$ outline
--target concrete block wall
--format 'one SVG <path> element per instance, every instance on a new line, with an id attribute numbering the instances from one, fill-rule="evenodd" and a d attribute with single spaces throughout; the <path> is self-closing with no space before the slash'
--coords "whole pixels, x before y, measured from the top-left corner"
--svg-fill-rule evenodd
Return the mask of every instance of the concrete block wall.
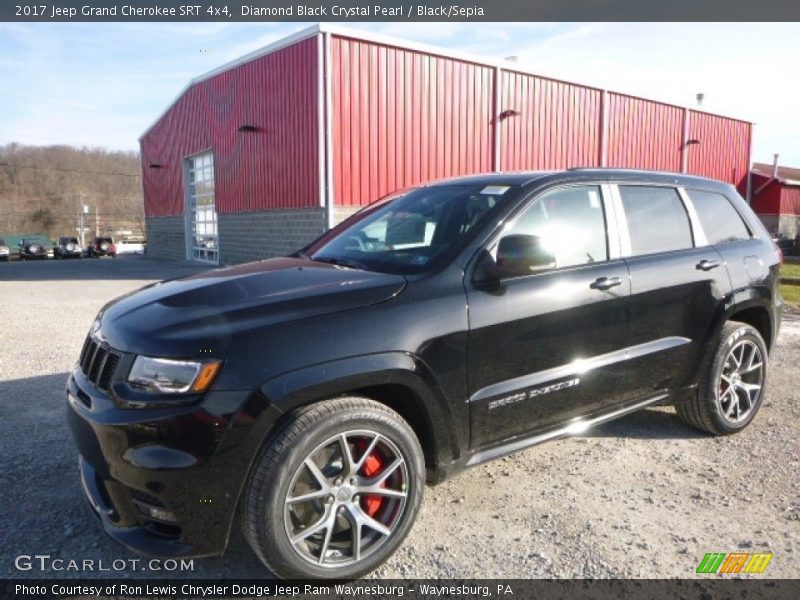
<path id="1" fill-rule="evenodd" d="M 289 254 L 298 250 L 323 233 L 325 229 L 325 210 L 320 207 L 299 209 L 285 209 L 255 212 L 223 213 L 218 215 L 218 230 L 220 242 L 220 264 L 235 264 Z"/>
<path id="2" fill-rule="evenodd" d="M 184 216 L 159 217 L 148 217 L 146 221 L 147 243 L 147 256 L 156 258 L 180 260 L 186 260 L 186 246 Z"/>
<path id="3" fill-rule="evenodd" d="M 779 233 L 785 237 L 794 239 L 800 232 L 800 215 L 765 215 L 759 214 L 758 216 L 770 234 L 775 235 Z"/>

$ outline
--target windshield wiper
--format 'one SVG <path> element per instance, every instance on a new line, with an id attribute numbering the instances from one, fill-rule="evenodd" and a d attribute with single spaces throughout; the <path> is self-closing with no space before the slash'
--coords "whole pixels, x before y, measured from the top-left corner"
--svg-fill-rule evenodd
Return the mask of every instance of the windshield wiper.
<path id="1" fill-rule="evenodd" d="M 335 257 L 314 257 L 308 256 L 309 259 L 316 262 L 321 262 L 354 269 L 363 270 L 368 270 L 365 265 L 357 261 Z"/>

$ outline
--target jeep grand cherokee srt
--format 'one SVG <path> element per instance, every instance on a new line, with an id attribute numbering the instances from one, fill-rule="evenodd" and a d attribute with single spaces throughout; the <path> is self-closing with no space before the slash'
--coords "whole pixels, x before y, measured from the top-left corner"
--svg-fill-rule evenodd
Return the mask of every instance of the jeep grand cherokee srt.
<path id="1" fill-rule="evenodd" d="M 68 382 L 68 415 L 80 453 L 80 470 L 86 497 L 110 536 L 138 552 L 171 556 L 222 554 L 237 519 L 256 554 L 275 573 L 284 577 L 352 578 L 375 568 L 397 548 L 410 529 L 421 504 L 424 484 L 440 482 L 466 468 L 655 404 L 672 403 L 687 424 L 718 436 L 738 432 L 752 421 L 762 403 L 770 348 L 776 337 L 783 303 L 777 287 L 780 256 L 762 225 L 731 185 L 688 176 L 617 170 L 571 170 L 566 172 L 480 175 L 406 189 L 364 209 L 295 255 L 216 270 L 154 285 L 105 305 L 93 325 Z"/>

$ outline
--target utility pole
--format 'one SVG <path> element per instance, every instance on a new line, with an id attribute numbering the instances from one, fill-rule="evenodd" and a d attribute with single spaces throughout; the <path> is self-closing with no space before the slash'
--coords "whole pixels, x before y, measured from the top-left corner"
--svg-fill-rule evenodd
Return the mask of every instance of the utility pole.
<path id="1" fill-rule="evenodd" d="M 95 211 L 95 237 L 99 237 L 100 233 L 99 226 L 99 210 L 98 206 L 96 206 Z"/>
<path id="2" fill-rule="evenodd" d="M 85 245 L 84 236 L 85 231 L 84 218 L 84 214 L 88 212 L 88 207 L 84 203 L 85 193 L 81 192 L 79 194 L 79 218 L 80 222 L 79 226 L 80 242 L 82 249 Z"/>

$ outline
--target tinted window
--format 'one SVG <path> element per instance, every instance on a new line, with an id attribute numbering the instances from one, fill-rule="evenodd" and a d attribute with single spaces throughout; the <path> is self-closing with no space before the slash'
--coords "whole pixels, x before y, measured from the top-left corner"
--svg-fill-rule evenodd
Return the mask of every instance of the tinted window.
<path id="1" fill-rule="evenodd" d="M 688 216 L 677 191 L 673 188 L 638 186 L 620 186 L 619 189 L 627 221 L 633 255 L 641 255 L 690 248 L 694 245 Z"/>
<path id="2" fill-rule="evenodd" d="M 686 190 L 694 205 L 709 244 L 717 244 L 750 239 L 749 233 L 741 218 L 728 199 L 723 195 L 711 192 L 695 190 Z"/>
<path id="3" fill-rule="evenodd" d="M 542 247 L 555 257 L 555 267 L 560 268 L 608 260 L 605 219 L 599 186 L 587 186 L 564 189 L 551 192 L 537 199 L 511 226 L 505 235 L 520 234 L 538 236 Z"/>

